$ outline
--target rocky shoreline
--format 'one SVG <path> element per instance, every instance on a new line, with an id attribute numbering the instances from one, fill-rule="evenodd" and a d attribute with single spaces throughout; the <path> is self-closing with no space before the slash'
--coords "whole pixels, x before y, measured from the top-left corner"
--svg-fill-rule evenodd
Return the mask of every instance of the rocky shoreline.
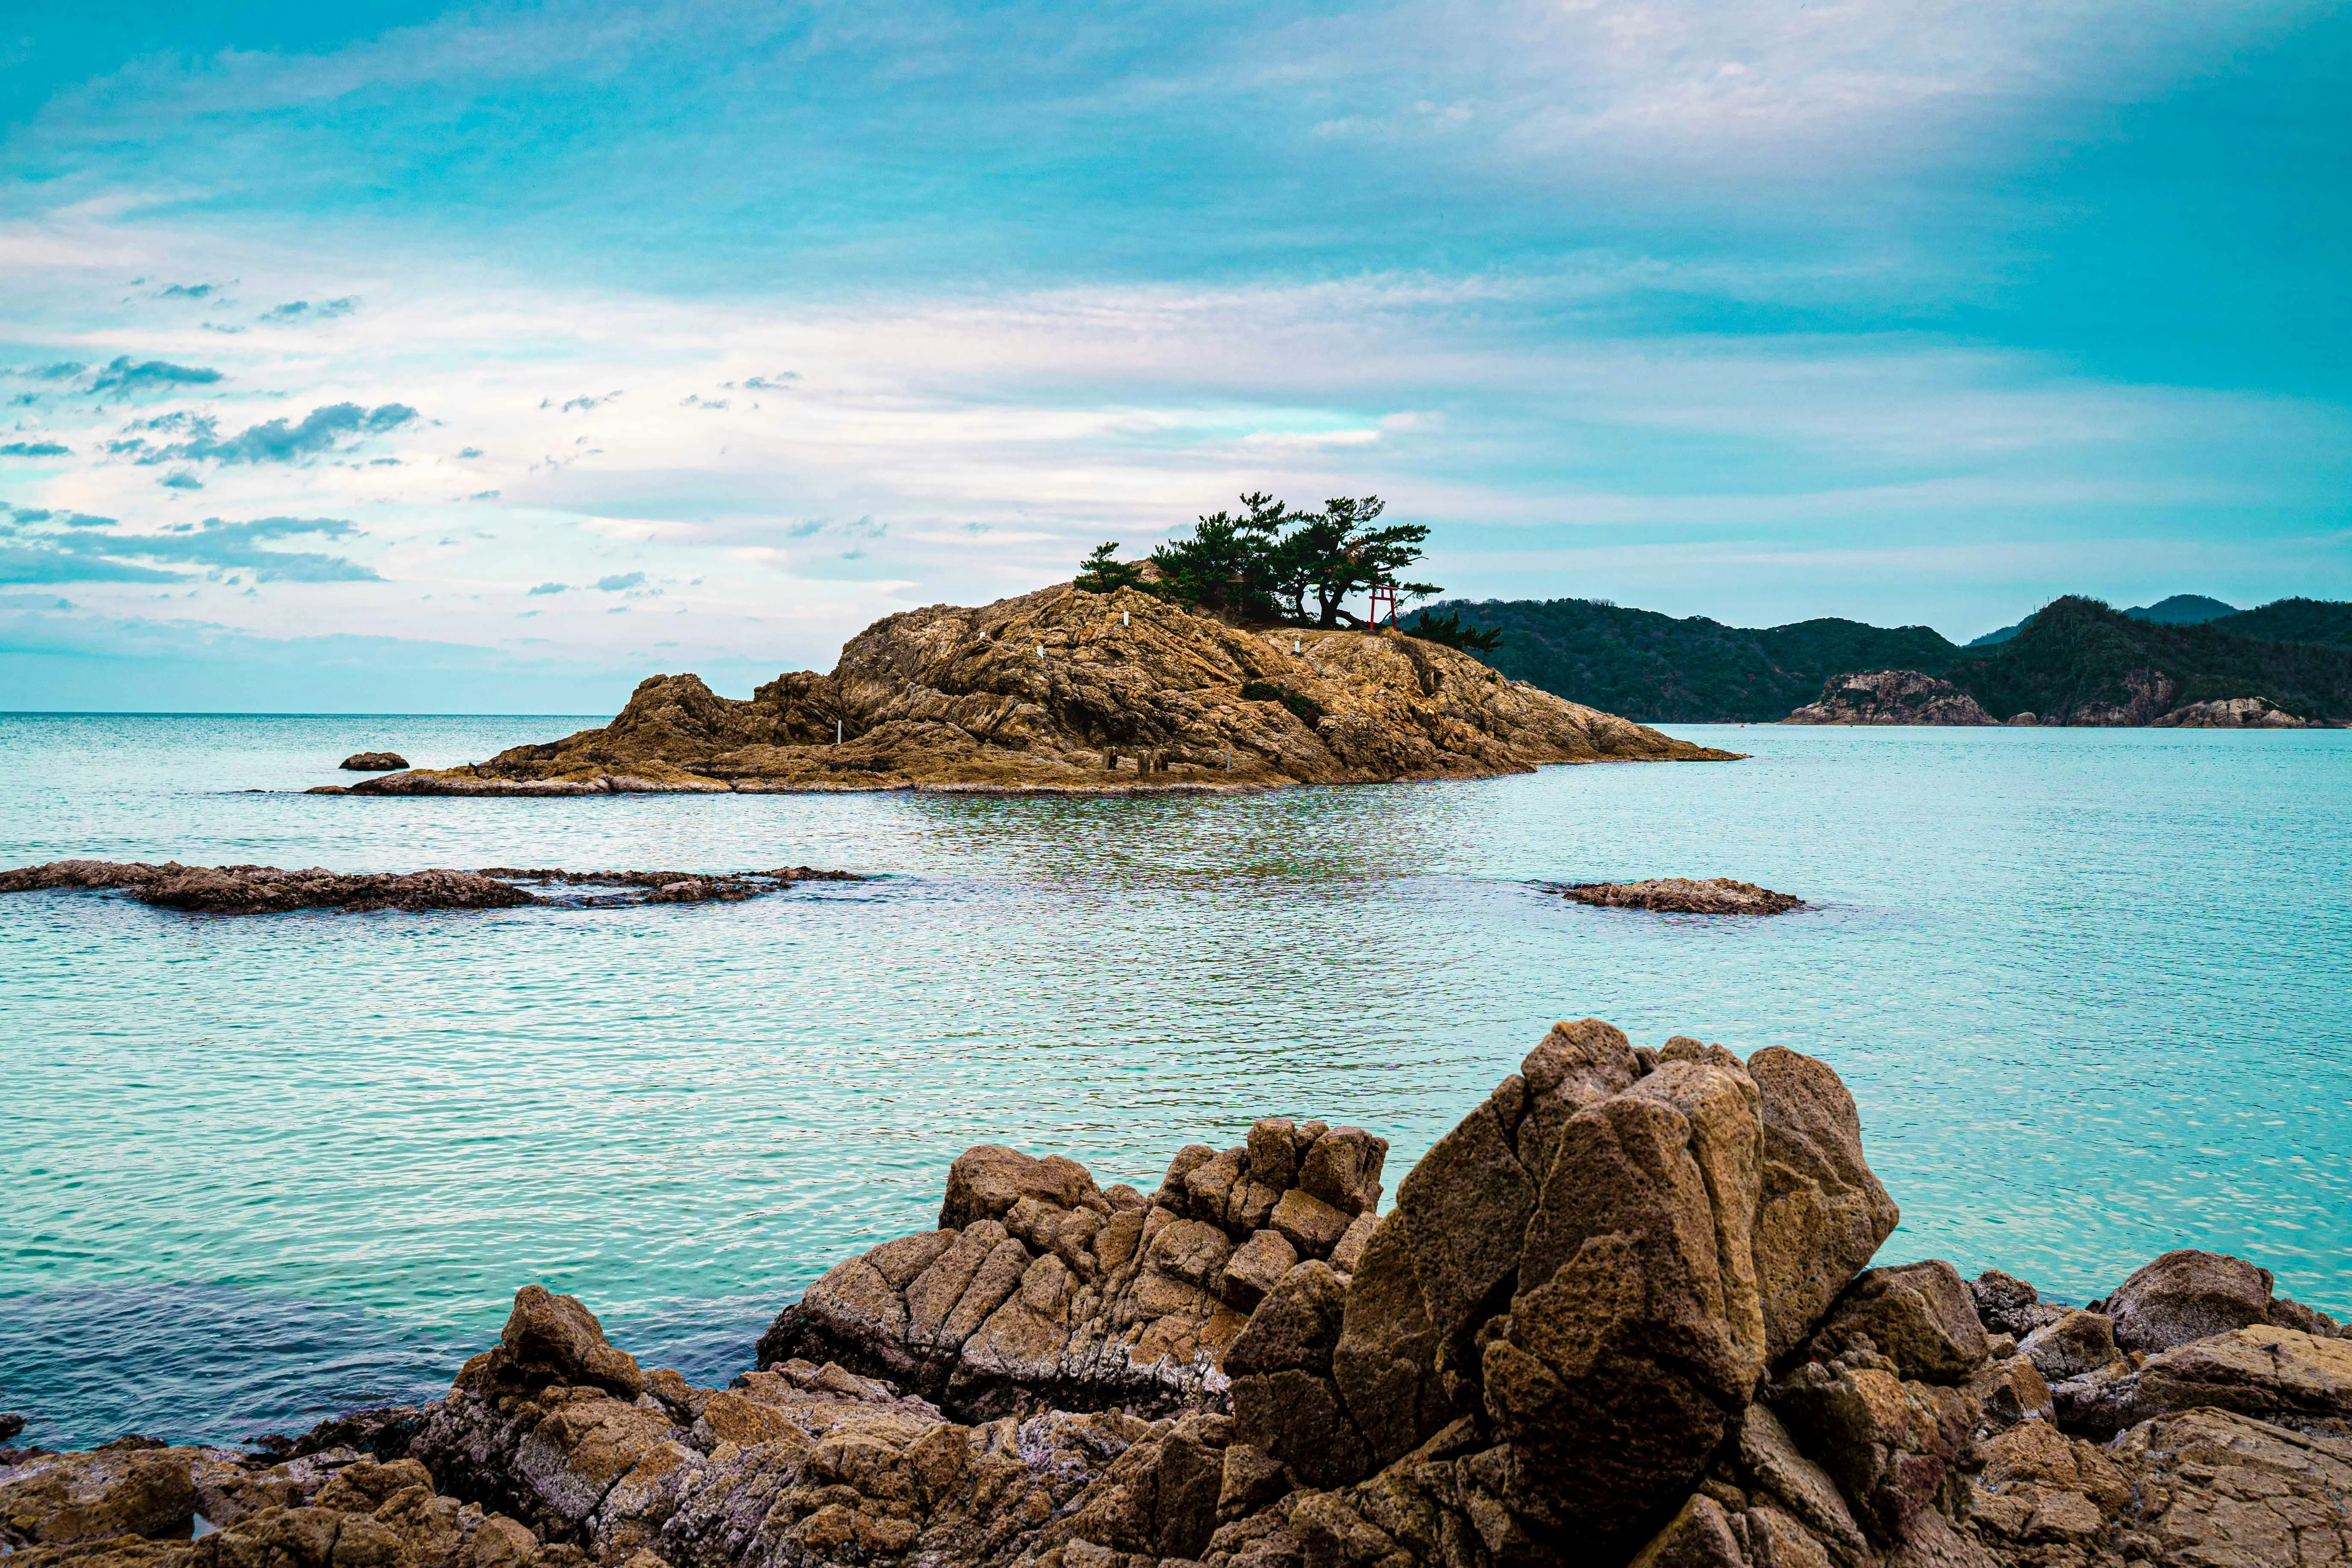
<path id="1" fill-rule="evenodd" d="M 295 870 L 256 865 L 206 867 L 74 859 L 0 871 L 0 893 L 56 889 L 121 890 L 136 900 L 155 907 L 209 914 L 248 915 L 317 910 L 352 912 L 498 909 L 535 905 L 575 908 L 740 901 L 809 881 L 858 881 L 857 873 L 798 867 L 755 872 L 711 873 L 629 870 L 576 872 L 555 868 L 488 868 L 474 871 L 435 868 L 411 873 L 336 873 L 315 868 Z"/>
<path id="2" fill-rule="evenodd" d="M 1100 595 L 1063 584 L 977 608 L 940 605 L 887 616 L 848 642 L 834 672 L 782 674 L 743 701 L 719 697 L 693 674 L 648 678 L 611 724 L 453 769 L 413 769 L 307 792 L 328 795 L 586 796 L 643 793 L 701 794 L 914 790 L 977 794 L 1139 795 L 1241 793 L 1298 784 L 1487 777 L 1566 762 L 1736 760 L 1736 753 L 1694 744 L 1506 679 L 1468 653 L 1394 632 L 1237 627 L 1130 588 Z"/>
<path id="3" fill-rule="evenodd" d="M 83 1454 L 0 1453 L 0 1536 L 25 1568 L 808 1568 L 808 1564 L 1078 1568 L 1937 1568 L 2338 1563 L 2352 1557 L 2352 1341 L 2249 1262 L 2208 1251 L 2165 1253 L 2085 1309 L 2059 1308 L 1999 1271 L 1969 1281 L 1940 1259 L 1867 1268 L 1899 1215 L 1865 1159 L 1854 1102 L 1826 1063 L 1776 1047 L 1747 1058 L 1680 1037 L 1653 1050 L 1593 1019 L 1559 1026 L 1405 1176 L 1383 1214 L 1384 1142 L 1361 1129 L 1266 1118 L 1235 1148 L 1180 1151 L 1155 1193 L 1100 1186 L 1074 1161 L 983 1145 L 953 1163 L 937 1226 L 840 1261 L 782 1314 L 729 1388 L 698 1388 L 613 1346 L 582 1302 L 525 1286 L 499 1338 L 430 1406 L 361 1414 L 252 1455 L 126 1438 Z"/>

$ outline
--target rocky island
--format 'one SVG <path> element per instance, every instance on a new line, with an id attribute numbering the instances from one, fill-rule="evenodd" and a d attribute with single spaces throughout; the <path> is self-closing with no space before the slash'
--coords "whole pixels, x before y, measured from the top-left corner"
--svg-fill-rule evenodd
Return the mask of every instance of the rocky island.
<path id="1" fill-rule="evenodd" d="M 403 771 L 310 793 L 363 795 L 573 795 L 900 789 L 1080 793 L 1225 792 L 1286 785 L 1490 776 L 1560 762 L 1733 760 L 1737 753 L 1693 744 L 1504 678 L 1470 654 L 1393 631 L 1241 628 L 1129 587 L 1097 595 L 1064 584 L 975 609 L 940 605 L 887 616 L 849 641 L 832 674 L 786 673 L 741 701 L 719 697 L 694 675 L 650 677 L 610 725 L 459 768 Z"/>
<path id="2" fill-rule="evenodd" d="M 430 1406 L 363 1412 L 250 1454 L 127 1437 L 86 1453 L 0 1452 L 0 1535 L 23 1568 L 2074 1568 L 2346 1563 L 2352 1556 L 2352 1346 L 2333 1319 L 2278 1295 L 2267 1271 L 2217 1252 L 2168 1252 L 2086 1308 L 2065 1309 L 1998 1270 L 1969 1281 L 1940 1259 L 1868 1268 L 1899 1215 L 1865 1160 L 1854 1101 L 1826 1063 L 1776 1047 L 1748 1057 L 1680 1037 L 1654 1050 L 1591 1018 L 1558 1026 L 1406 1175 L 1382 1214 L 1383 1142 L 1362 1130 L 1267 1118 L 1237 1147 L 1181 1150 L 1156 1193 L 1100 1186 L 1076 1162 L 985 1145 L 953 1163 L 937 1226 L 841 1261 L 782 1313 L 728 1388 L 701 1388 L 614 1347 L 583 1302 L 526 1285 L 499 1338 Z"/>

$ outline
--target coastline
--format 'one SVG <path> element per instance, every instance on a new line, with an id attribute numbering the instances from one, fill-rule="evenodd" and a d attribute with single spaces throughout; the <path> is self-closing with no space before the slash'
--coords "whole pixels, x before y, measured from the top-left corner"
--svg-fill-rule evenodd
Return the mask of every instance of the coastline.
<path id="1" fill-rule="evenodd" d="M 751 1369 L 718 1389 L 638 1364 L 576 1300 L 526 1286 L 498 1345 L 467 1362 L 439 1404 L 357 1414 L 246 1456 L 128 1437 L 82 1456 L 12 1452 L 0 1464 L 0 1524 L 30 1568 L 207 1568 L 268 1561 L 305 1529 L 420 1564 L 864 1563 L 907 1554 L 939 1563 L 1150 1562 L 1302 1568 L 1327 1560 L 1454 1564 L 1450 1517 L 1475 1563 L 1752 1562 L 1759 1538 L 1783 1560 L 1925 1561 L 2039 1568 L 2053 1508 L 2074 1543 L 2184 1566 L 2259 1545 L 2265 1522 L 2205 1506 L 2254 1483 L 2305 1508 L 2352 1477 L 2352 1340 L 2239 1258 L 2168 1252 L 2087 1309 L 2061 1309 L 1998 1270 L 1968 1283 L 1940 1260 L 1869 1267 L 1898 1213 L 1866 1162 L 1853 1101 L 1827 1064 L 1776 1047 L 1740 1058 L 1685 1037 L 1654 1050 L 1591 1018 L 1558 1026 L 1403 1179 L 1382 1212 L 1385 1142 L 1360 1129 L 1263 1118 L 1241 1148 L 1181 1150 L 1154 1194 L 1097 1182 L 1075 1161 L 984 1145 L 950 1169 L 938 1226 L 839 1261 L 770 1328 Z M 1584 1370 L 1572 1386 L 1545 1370 L 1570 1352 Z"/>

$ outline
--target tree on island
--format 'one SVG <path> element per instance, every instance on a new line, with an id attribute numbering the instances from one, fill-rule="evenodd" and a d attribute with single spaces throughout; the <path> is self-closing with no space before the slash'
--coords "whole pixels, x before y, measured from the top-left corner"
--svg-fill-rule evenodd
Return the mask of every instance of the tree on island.
<path id="1" fill-rule="evenodd" d="M 1278 624 L 1331 629 L 1368 625 L 1344 606 L 1349 597 L 1375 587 L 1394 588 L 1401 601 L 1433 597 L 1443 590 L 1436 584 L 1402 581 L 1398 574 L 1423 558 L 1428 527 L 1417 524 L 1377 525 L 1385 505 L 1377 496 L 1331 498 L 1320 512 L 1296 511 L 1268 494 L 1252 493 L 1240 496 L 1240 513 L 1222 510 L 1198 518 L 1191 537 L 1160 543 L 1150 556 L 1158 579 L 1139 582 L 1139 564 L 1117 562 L 1114 544 L 1100 545 L 1083 563 L 1076 586 L 1104 594 L 1129 584 L 1177 604 L 1241 624 Z M 1452 647 L 1474 646 L 1432 636 Z"/>
<path id="2" fill-rule="evenodd" d="M 1102 542 L 1083 561 L 1074 584 L 1078 590 L 1097 594 L 1110 594 L 1122 587 L 1139 586 L 1142 579 L 1142 568 L 1137 564 L 1119 562 L 1116 557 L 1118 541 Z"/>

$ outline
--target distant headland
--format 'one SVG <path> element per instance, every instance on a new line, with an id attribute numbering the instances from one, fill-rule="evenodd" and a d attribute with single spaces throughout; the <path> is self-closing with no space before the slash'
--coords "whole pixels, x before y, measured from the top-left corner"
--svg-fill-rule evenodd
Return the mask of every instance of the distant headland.
<path id="1" fill-rule="evenodd" d="M 2352 723 L 2352 604 L 2290 598 L 2243 612 L 2205 596 L 2184 595 L 2125 611 L 2078 595 L 2058 598 L 2019 623 L 1962 647 L 1926 626 L 1888 628 L 1831 617 L 1755 630 L 1586 600 L 1447 602 L 1403 617 L 1407 629 L 1428 618 L 1500 640 L 1486 656 L 1500 671 L 1565 698 L 1649 721 L 2296 728 Z"/>

